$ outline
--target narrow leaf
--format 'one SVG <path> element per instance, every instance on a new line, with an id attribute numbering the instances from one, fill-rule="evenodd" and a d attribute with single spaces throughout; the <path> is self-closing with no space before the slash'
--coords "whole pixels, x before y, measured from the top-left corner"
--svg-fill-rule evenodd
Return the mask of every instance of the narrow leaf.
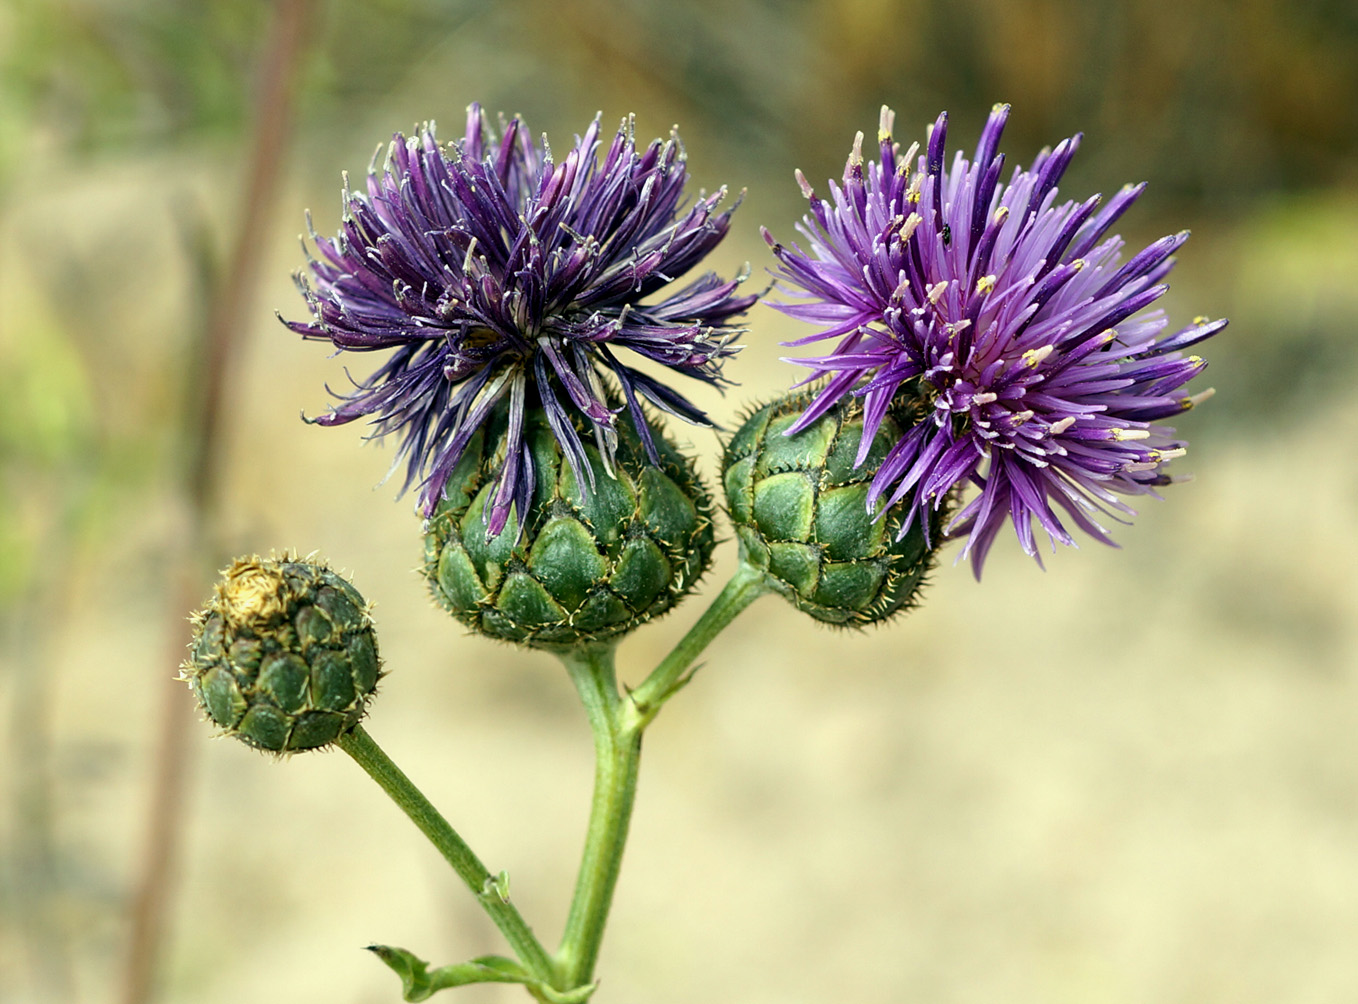
<path id="1" fill-rule="evenodd" d="M 431 970 L 426 962 L 406 950 L 392 946 L 374 945 L 368 948 L 401 978 L 403 986 L 403 999 L 408 1002 L 424 1001 L 438 990 L 475 983 L 499 982 L 533 984 L 533 978 L 515 961 L 497 956 L 483 956 L 465 963 L 450 965 Z M 577 1004 L 573 999 L 561 1004 Z"/>

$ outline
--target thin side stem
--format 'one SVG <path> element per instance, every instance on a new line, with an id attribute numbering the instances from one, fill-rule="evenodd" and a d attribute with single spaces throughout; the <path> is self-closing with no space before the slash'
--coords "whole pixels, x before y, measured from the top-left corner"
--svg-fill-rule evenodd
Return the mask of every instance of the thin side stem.
<path id="1" fill-rule="evenodd" d="M 361 726 L 357 727 L 341 736 L 338 743 L 383 789 L 435 846 L 471 890 L 492 920 L 503 934 L 524 965 L 540 982 L 556 985 L 554 963 L 510 900 L 501 880 L 491 873 L 439 812 Z"/>
<path id="2" fill-rule="evenodd" d="M 763 572 L 742 560 L 734 574 L 699 619 L 672 650 L 641 684 L 631 692 L 631 699 L 641 717 L 642 728 L 652 720 L 662 704 L 688 681 L 685 674 L 709 643 L 747 607 L 765 593 L 772 591 Z"/>
<path id="3" fill-rule="evenodd" d="M 581 697 L 593 732 L 596 756 L 595 786 L 582 862 L 557 961 L 566 989 L 586 986 L 592 979 L 618 876 L 635 798 L 643 726 L 631 702 L 622 698 L 617 688 L 613 647 L 597 647 L 566 653 L 561 656 Z"/>

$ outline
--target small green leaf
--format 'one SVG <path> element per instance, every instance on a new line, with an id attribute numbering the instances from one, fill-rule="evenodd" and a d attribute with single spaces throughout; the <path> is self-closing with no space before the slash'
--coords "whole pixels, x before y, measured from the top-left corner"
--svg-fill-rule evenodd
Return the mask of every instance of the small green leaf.
<path id="1" fill-rule="evenodd" d="M 529 973 L 513 960 L 497 956 L 483 956 L 464 963 L 450 965 L 430 970 L 427 963 L 408 951 L 394 946 L 373 945 L 368 948 L 401 978 L 403 986 L 403 999 L 408 1002 L 424 1001 L 439 990 L 468 984 L 490 982 L 520 983 L 541 989 Z M 573 1000 L 561 1004 L 576 1004 Z"/>
<path id="2" fill-rule="evenodd" d="M 504 903 L 509 903 L 509 888 L 510 878 L 507 871 L 501 870 L 496 876 L 487 878 L 481 894 L 484 899 L 494 896 Z"/>

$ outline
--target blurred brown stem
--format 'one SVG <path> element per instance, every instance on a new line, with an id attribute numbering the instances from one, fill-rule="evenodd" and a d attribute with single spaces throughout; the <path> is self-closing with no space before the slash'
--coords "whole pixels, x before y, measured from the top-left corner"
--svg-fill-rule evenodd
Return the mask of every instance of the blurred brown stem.
<path id="1" fill-rule="evenodd" d="M 184 633 L 183 617 L 201 598 L 205 568 L 220 561 L 211 529 L 221 448 L 222 416 L 227 387 L 257 289 L 267 220 L 280 183 L 297 76 L 312 6 L 311 0 L 278 0 L 256 99 L 253 131 L 243 205 L 223 274 L 213 288 L 204 324 L 204 337 L 196 348 L 193 392 L 188 397 L 185 450 L 186 539 L 178 552 L 178 569 L 172 594 L 173 650 L 181 653 Z M 140 871 L 135 894 L 121 1001 L 125 1004 L 142 1004 L 151 999 L 164 936 L 181 829 L 190 745 L 185 741 L 192 712 L 183 687 L 166 673 L 154 776 Z"/>

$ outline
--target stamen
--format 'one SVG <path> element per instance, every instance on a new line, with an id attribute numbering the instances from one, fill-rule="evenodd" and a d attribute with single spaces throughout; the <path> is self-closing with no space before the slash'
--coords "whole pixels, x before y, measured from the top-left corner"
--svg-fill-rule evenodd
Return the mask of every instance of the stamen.
<path id="1" fill-rule="evenodd" d="M 1055 349 L 1055 345 L 1049 344 L 1038 348 L 1025 351 L 1022 355 L 1021 359 L 1023 363 L 1031 368 L 1035 368 L 1041 364 L 1044 360 L 1052 354 Z"/>

